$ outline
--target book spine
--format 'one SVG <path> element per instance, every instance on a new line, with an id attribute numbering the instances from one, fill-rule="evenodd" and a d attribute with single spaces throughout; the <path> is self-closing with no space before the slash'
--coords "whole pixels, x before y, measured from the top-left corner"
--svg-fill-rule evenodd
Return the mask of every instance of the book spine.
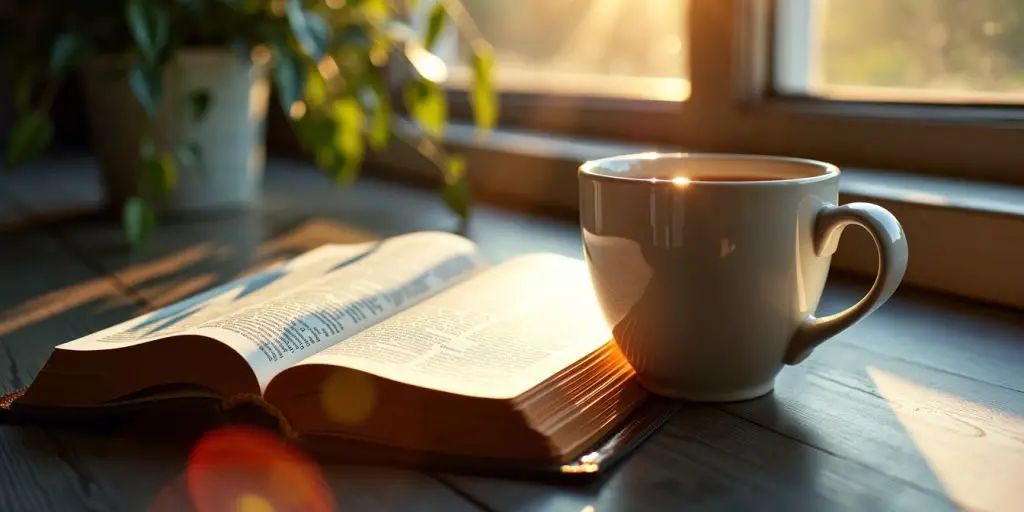
<path id="1" fill-rule="evenodd" d="M 221 406 L 225 412 L 242 404 L 254 404 L 266 413 L 277 420 L 280 430 L 284 436 L 290 439 L 297 439 L 299 434 L 292 428 L 289 422 L 279 409 L 266 401 L 261 395 L 252 393 L 244 393 L 228 397 L 223 400 Z"/>

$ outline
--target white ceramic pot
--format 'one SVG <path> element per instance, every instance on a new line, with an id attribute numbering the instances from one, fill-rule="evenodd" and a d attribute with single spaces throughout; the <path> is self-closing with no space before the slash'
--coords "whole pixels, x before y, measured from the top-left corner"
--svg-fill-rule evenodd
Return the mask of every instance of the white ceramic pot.
<path id="1" fill-rule="evenodd" d="M 159 205 L 165 213 L 190 213 L 244 208 L 252 204 L 259 196 L 265 157 L 264 137 L 269 88 L 265 70 L 249 62 L 242 62 L 231 50 L 217 49 L 183 49 L 166 68 L 162 103 L 151 128 L 158 150 L 170 150 L 184 143 L 193 143 L 200 149 L 203 169 L 191 168 L 179 160 L 177 186 Z M 147 129 L 145 117 L 127 82 L 127 58 L 111 56 L 95 59 L 83 70 L 83 84 L 94 151 L 101 165 L 107 202 L 117 209 L 137 190 L 141 168 L 139 143 L 141 134 Z M 199 88 L 209 90 L 212 100 L 205 116 L 197 121 L 190 114 L 188 96 Z"/>

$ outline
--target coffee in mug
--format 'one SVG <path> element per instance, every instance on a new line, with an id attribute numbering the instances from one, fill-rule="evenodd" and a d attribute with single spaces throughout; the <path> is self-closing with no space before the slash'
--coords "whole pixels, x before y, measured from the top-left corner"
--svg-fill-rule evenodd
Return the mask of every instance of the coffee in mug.
<path id="1" fill-rule="evenodd" d="M 757 397 L 773 390 L 775 377 L 784 365 L 800 363 L 816 346 L 868 315 L 890 297 L 901 281 L 908 259 L 907 241 L 898 220 L 885 209 L 869 203 L 838 204 L 840 169 L 827 163 L 795 158 L 741 155 L 644 153 L 589 161 L 579 168 L 580 218 L 585 254 L 597 297 L 619 347 L 636 370 L 640 384 L 657 394 L 696 401 L 733 401 Z M 848 225 L 859 225 L 871 234 L 879 251 L 879 273 L 865 298 L 845 311 L 825 317 L 814 316 L 840 234 Z"/>

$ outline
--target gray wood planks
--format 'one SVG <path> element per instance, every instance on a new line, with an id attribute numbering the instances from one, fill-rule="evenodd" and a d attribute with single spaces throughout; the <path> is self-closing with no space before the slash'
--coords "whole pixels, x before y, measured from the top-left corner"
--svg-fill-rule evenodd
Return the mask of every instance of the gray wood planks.
<path id="1" fill-rule="evenodd" d="M 499 480 L 460 476 L 445 476 L 488 505 L 500 510 L 529 511 L 589 510 L 588 505 L 599 511 L 640 510 L 881 510 L 887 509 L 946 510 L 955 508 L 940 495 L 904 485 L 866 467 L 773 432 L 714 407 L 693 405 L 681 411 L 602 486 L 586 489 L 568 490 L 530 483 L 515 483 Z"/>
<path id="2" fill-rule="evenodd" d="M 903 509 L 940 510 L 961 507 L 983 510 L 1020 509 L 1024 496 L 1016 491 L 1014 477 L 1023 473 L 1024 399 L 1024 324 L 1020 313 L 903 289 L 887 307 L 822 347 L 804 365 L 784 370 L 772 396 L 737 404 L 687 407 L 603 485 L 581 489 L 445 474 L 442 479 L 486 506 L 501 510 L 598 510 L 686 509 L 717 510 L 740 507 L 767 510 L 818 509 Z M 153 305 L 246 272 L 256 265 L 324 243 L 428 229 L 454 229 L 455 223 L 433 193 L 366 179 L 347 191 L 339 191 L 319 174 L 280 163 L 272 167 L 260 213 L 169 224 L 151 249 L 126 257 L 115 224 L 55 223 L 46 228 L 76 249 L 94 267 L 115 273 L 117 286 Z M 573 224 L 481 207 L 470 225 L 469 233 L 495 262 L 538 249 L 579 257 L 578 232 Z M 431 493 L 451 497 L 445 487 L 390 482 L 426 478 L 413 472 L 326 468 L 327 475 L 348 486 L 351 500 L 368 507 L 402 507 L 406 501 L 385 501 L 404 490 L 433 504 Z M 45 180 L 60 198 L 36 203 L 36 209 L 57 212 L 95 204 L 98 196 L 61 178 Z M 822 309 L 834 311 L 858 299 L 866 285 L 862 279 L 832 279 Z M 57 443 L 53 448 L 76 454 L 79 467 L 90 467 L 106 457 L 97 452 L 70 452 Z M 147 472 L 147 462 L 117 455 L 133 471 Z M 111 453 L 130 453 L 129 441 L 109 440 Z M 19 182 L 18 198 L 32 197 L 37 183 Z M 78 499 L 102 499 L 102 487 L 93 484 Z M 142 270 L 176 265 L 185 268 L 166 274 Z M 355 498 L 352 489 L 367 493 Z"/>
<path id="3" fill-rule="evenodd" d="M 229 216 L 216 221 L 172 225 L 158 244 L 131 255 L 124 250 L 116 223 L 92 214 L 97 198 L 79 194 L 82 188 L 33 187 L 28 180 L 17 188 L 22 200 L 2 202 L 0 236 L 0 334 L 1 391 L 7 392 L 28 383 L 45 361 L 53 346 L 129 318 L 140 311 L 250 270 L 253 266 L 306 249 L 321 236 L 337 242 L 340 235 L 329 227 L 301 230 L 258 251 L 258 247 L 279 228 L 289 227 L 290 220 L 270 222 L 265 229 L 260 215 Z M 181 477 L 192 441 L 157 442 L 65 429 L 1 425 L 0 438 L 0 510 L 142 510 L 152 506 L 176 511 L 189 504 Z M 426 474 L 409 471 L 328 465 L 321 469 L 341 510 L 477 510 L 475 506 Z M 60 199 L 47 199 L 47 189 L 70 194 L 74 208 L 69 210 Z M 0 181 L 0 198 L 12 195 L 8 181 Z M 38 208 L 37 213 L 15 214 L 13 208 Z M 63 221 L 38 225 L 58 214 Z M 30 215 L 43 215 L 42 221 L 33 222 Z M 102 273 L 109 268 L 118 270 L 113 276 Z M 26 202 L 24 197 L 39 197 L 36 203 Z M 70 211 L 85 213 L 65 216 Z"/>

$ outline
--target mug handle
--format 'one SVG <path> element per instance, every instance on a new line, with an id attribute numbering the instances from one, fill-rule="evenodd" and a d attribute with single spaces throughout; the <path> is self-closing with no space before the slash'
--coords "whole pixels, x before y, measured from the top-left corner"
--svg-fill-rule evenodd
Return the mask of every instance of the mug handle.
<path id="1" fill-rule="evenodd" d="M 828 205 L 817 213 L 814 237 L 815 252 L 819 257 L 828 251 L 834 251 L 839 237 L 847 225 L 859 225 L 869 232 L 875 243 L 879 258 L 878 271 L 872 287 L 860 301 L 845 310 L 835 314 L 820 318 L 810 314 L 804 319 L 791 340 L 783 360 L 785 364 L 794 365 L 804 360 L 814 348 L 862 319 L 886 302 L 898 287 L 904 275 L 908 259 L 908 248 L 905 234 L 898 220 L 888 211 L 880 206 L 868 203 L 851 203 L 841 206 Z"/>

